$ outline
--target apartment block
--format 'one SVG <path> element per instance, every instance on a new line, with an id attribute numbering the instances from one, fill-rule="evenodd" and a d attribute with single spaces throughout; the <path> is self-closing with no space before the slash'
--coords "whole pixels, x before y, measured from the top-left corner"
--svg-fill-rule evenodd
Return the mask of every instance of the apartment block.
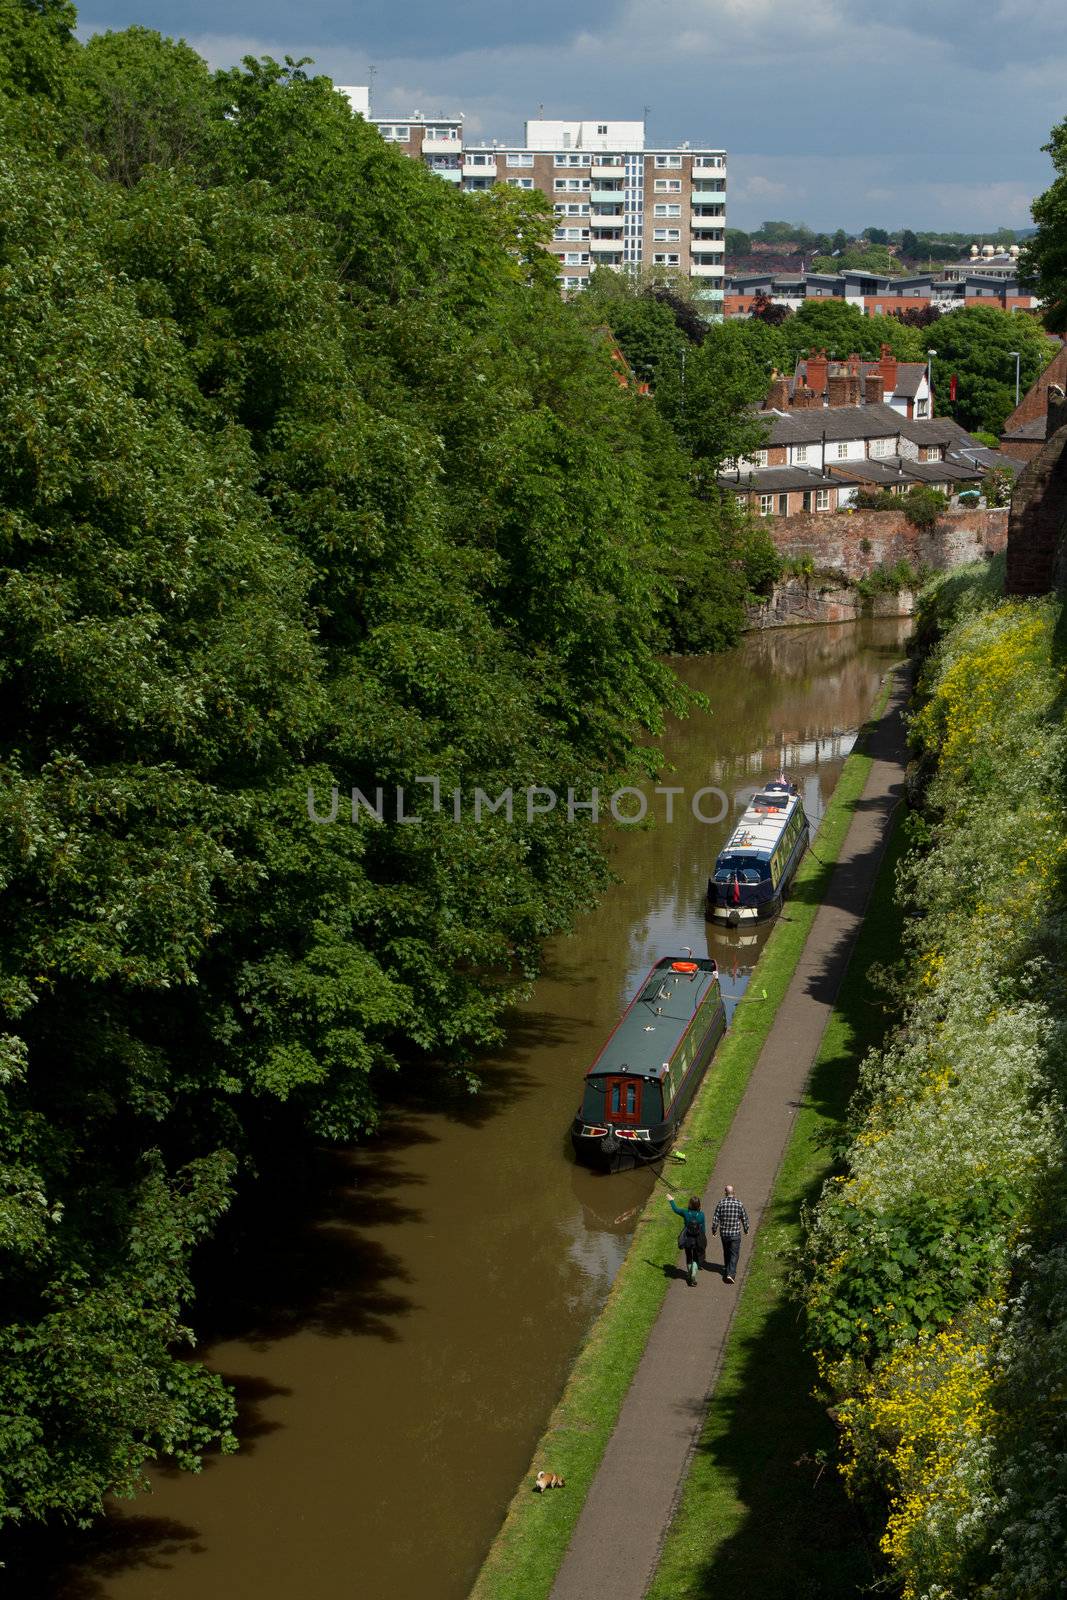
<path id="1" fill-rule="evenodd" d="M 599 265 L 620 269 L 643 267 L 678 273 L 701 281 L 699 293 L 709 315 L 722 315 L 726 213 L 726 153 L 722 148 L 682 146 L 647 149 L 644 121 L 535 119 L 526 122 L 523 144 L 468 143 L 461 118 L 429 117 L 416 110 L 408 118 L 371 116 L 366 89 L 343 89 L 356 109 L 377 127 L 383 137 L 466 191 L 476 192 L 500 183 L 522 190 L 538 190 L 550 200 L 556 217 L 551 249 L 558 259 L 560 288 L 565 292 L 581 292 Z"/>

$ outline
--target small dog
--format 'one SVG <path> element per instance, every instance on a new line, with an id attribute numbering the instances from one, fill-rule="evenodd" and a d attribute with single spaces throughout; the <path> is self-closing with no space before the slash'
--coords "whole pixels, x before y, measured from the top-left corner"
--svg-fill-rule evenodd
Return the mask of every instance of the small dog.
<path id="1" fill-rule="evenodd" d="M 536 1476 L 534 1486 L 535 1492 L 543 1493 L 548 1489 L 565 1487 L 565 1481 L 563 1477 L 553 1473 L 541 1470 Z"/>

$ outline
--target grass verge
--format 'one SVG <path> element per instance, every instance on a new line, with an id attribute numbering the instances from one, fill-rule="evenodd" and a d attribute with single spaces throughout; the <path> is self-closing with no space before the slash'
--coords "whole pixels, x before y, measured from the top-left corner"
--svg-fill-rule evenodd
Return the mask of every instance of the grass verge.
<path id="1" fill-rule="evenodd" d="M 813 1360 L 803 1347 L 797 1312 L 785 1294 L 785 1277 L 800 1236 L 801 1205 L 816 1198 L 831 1167 L 830 1144 L 841 1128 L 863 1054 L 881 1041 L 891 1021 L 870 976 L 872 964 L 892 962 L 899 954 L 901 916 L 893 900 L 894 868 L 906 848 L 903 828 L 895 827 L 762 1224 L 705 1425 L 648 1600 L 691 1600 L 723 1592 L 739 1600 L 787 1594 L 794 1600 L 844 1600 L 867 1592 L 878 1575 L 868 1541 L 831 1463 L 836 1429 L 812 1394 L 817 1378 Z"/>
<path id="2" fill-rule="evenodd" d="M 536 1449 L 533 1461 L 567 1477 L 567 1493 L 536 1497 L 529 1486 L 532 1473 L 521 1483 L 471 1592 L 471 1600 L 546 1600 L 668 1287 L 662 1272 L 648 1273 L 645 1258 L 671 1260 L 676 1252 L 677 1219 L 665 1208 L 657 1188 L 640 1221 L 634 1242 L 615 1280 L 604 1307 L 580 1351 L 563 1394 Z M 872 765 L 862 737 L 846 762 L 814 842 L 818 855 L 809 853 L 799 871 L 784 915 L 774 928 L 678 1140 L 689 1156 L 680 1182 L 697 1194 L 703 1191 L 800 956 Z M 868 727 L 883 714 L 893 679 L 888 680 L 876 704 Z"/>

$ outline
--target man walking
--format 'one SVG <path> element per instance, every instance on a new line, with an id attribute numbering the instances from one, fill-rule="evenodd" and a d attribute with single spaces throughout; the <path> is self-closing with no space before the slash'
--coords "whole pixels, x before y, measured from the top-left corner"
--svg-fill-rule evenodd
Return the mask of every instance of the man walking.
<path id="1" fill-rule="evenodd" d="M 724 1282 L 734 1283 L 740 1250 L 742 1227 L 746 1236 L 749 1230 L 749 1219 L 745 1207 L 735 1196 L 733 1185 L 726 1184 L 723 1198 L 718 1202 L 713 1216 L 711 1232 L 713 1236 L 721 1231 L 724 1259 Z"/>

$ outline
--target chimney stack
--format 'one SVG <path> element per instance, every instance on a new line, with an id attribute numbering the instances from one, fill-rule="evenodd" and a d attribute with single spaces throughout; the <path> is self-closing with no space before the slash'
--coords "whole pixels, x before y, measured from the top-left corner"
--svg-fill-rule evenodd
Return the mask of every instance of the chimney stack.
<path id="1" fill-rule="evenodd" d="M 773 369 L 767 395 L 764 404 L 764 410 L 789 411 L 789 381 L 787 377 Z"/>
<path id="2" fill-rule="evenodd" d="M 884 392 L 891 395 L 896 390 L 897 376 L 897 360 L 888 344 L 882 343 L 880 353 L 880 367 Z"/>
<path id="3" fill-rule="evenodd" d="M 864 399 L 866 404 L 882 404 L 884 399 L 882 371 L 880 365 L 867 373 L 864 383 Z"/>
<path id="4" fill-rule="evenodd" d="M 821 396 L 826 389 L 828 366 L 825 348 L 819 351 L 811 350 L 806 365 L 806 384 L 816 394 Z"/>
<path id="5" fill-rule="evenodd" d="M 847 371 L 843 366 L 835 364 L 828 369 L 827 386 L 828 405 L 832 408 L 843 407 L 849 405 L 849 376 Z"/>

